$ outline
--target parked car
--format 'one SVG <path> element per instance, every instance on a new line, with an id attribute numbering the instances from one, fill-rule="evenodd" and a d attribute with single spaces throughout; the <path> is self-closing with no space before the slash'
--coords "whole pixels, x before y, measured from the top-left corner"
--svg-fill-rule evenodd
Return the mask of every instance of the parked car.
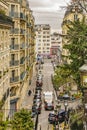
<path id="1" fill-rule="evenodd" d="M 39 95 L 35 94 L 34 97 L 34 99 L 41 99 L 41 95 L 37 94 Z"/>
<path id="2" fill-rule="evenodd" d="M 38 94 L 42 95 L 41 94 L 41 90 L 36 90 L 35 93 L 35 95 Z"/>
<path id="3" fill-rule="evenodd" d="M 41 106 L 33 105 L 32 108 L 32 112 L 36 112 L 34 113 L 39 114 L 41 113 Z"/>
<path id="4" fill-rule="evenodd" d="M 40 86 L 36 86 L 35 90 L 42 90 L 42 87 Z"/>
<path id="5" fill-rule="evenodd" d="M 45 110 L 54 110 L 54 104 L 52 103 L 45 103 L 45 107 L 44 105 Z"/>
<path id="6" fill-rule="evenodd" d="M 59 123 L 62 123 L 65 119 L 65 117 L 67 121 L 68 119 L 68 112 L 64 111 L 66 110 L 61 109 L 58 113 L 58 119 Z"/>
<path id="7" fill-rule="evenodd" d="M 32 111 L 31 114 L 31 118 L 34 118 L 36 114 L 36 111 Z"/>
<path id="8" fill-rule="evenodd" d="M 42 86 L 43 84 L 43 83 L 41 79 L 37 79 L 39 80 L 36 80 L 36 86 Z"/>
<path id="9" fill-rule="evenodd" d="M 42 100 L 40 99 L 34 99 L 33 102 L 33 104 L 37 104 L 41 105 L 42 104 Z"/>
<path id="10" fill-rule="evenodd" d="M 57 124 L 58 123 L 58 119 L 57 115 L 53 112 L 51 112 L 50 114 L 49 112 L 48 119 L 49 123 L 53 124 Z"/>

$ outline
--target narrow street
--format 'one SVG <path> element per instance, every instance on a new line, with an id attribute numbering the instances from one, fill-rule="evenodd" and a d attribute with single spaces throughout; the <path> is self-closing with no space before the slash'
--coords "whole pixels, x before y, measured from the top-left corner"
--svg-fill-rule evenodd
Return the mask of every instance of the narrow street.
<path id="1" fill-rule="evenodd" d="M 54 98 L 54 109 L 57 103 L 56 100 L 57 99 L 56 96 L 55 91 L 54 91 L 51 79 L 51 76 L 54 72 L 52 64 L 50 59 L 45 59 L 44 62 L 42 72 L 43 76 L 43 80 L 42 93 L 42 107 L 41 114 L 39 114 L 39 118 L 37 119 L 39 119 L 38 124 L 38 130 L 52 130 L 53 128 L 53 127 L 50 123 L 49 125 L 48 119 L 48 115 L 50 112 L 51 111 L 46 111 L 44 108 L 43 96 L 43 92 L 48 91 L 53 91 L 54 95 L 55 95 Z M 23 108 L 26 108 L 30 110 L 32 109 L 33 101 L 34 94 L 36 85 L 36 73 L 34 73 L 32 78 L 32 82 L 30 86 L 30 87 L 27 88 L 26 94 L 24 98 L 24 101 L 22 105 Z M 75 100 L 77 101 L 70 102 L 68 103 L 68 107 L 73 108 L 75 109 L 78 105 L 79 104 L 81 103 L 81 100 Z M 65 109 L 64 106 L 64 102 L 60 102 L 61 108 L 61 109 Z M 28 95 L 28 91 L 31 90 L 32 92 L 30 96 Z"/>
<path id="2" fill-rule="evenodd" d="M 46 91 L 53 91 L 53 86 L 51 80 L 51 74 L 55 73 L 54 72 L 52 64 L 50 59 L 46 59 L 48 60 L 45 60 L 43 67 L 43 85 L 42 98 L 43 100 L 43 92 Z M 48 115 L 50 111 L 45 111 L 44 108 L 44 102 L 42 105 L 42 111 L 40 115 L 39 116 L 39 126 L 41 126 L 41 130 L 51 130 L 52 128 L 52 124 L 51 126 L 48 122 Z"/>

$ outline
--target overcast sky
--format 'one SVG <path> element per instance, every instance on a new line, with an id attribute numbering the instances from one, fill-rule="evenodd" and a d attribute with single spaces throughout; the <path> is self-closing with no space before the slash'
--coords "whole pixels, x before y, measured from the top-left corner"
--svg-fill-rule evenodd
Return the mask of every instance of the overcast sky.
<path id="1" fill-rule="evenodd" d="M 64 11 L 66 11 L 62 8 L 59 7 L 67 6 L 67 3 L 68 5 L 70 0 L 28 0 L 29 2 L 29 6 L 30 8 L 33 12 L 33 14 L 35 18 L 35 24 L 50 24 L 50 25 L 52 28 L 52 30 L 59 30 L 61 29 L 61 25 L 62 19 L 64 15 Z"/>

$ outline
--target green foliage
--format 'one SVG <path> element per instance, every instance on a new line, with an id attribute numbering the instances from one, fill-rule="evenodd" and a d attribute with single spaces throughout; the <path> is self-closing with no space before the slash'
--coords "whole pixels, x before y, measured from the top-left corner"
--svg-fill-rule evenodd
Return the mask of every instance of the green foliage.
<path id="1" fill-rule="evenodd" d="M 0 13 L 1 15 L 5 15 L 5 11 L 1 9 L 0 8 Z"/>
<path id="2" fill-rule="evenodd" d="M 70 23 L 72 24 L 69 26 L 68 25 L 67 40 L 68 42 L 67 43 L 69 42 L 69 44 L 67 44 L 64 46 L 64 48 L 68 50 L 69 54 L 68 57 L 71 62 L 70 63 L 69 65 L 68 63 L 68 67 L 71 71 L 71 75 L 72 73 L 73 78 L 79 87 L 81 87 L 80 80 L 81 82 L 80 78 L 80 74 L 79 69 L 84 63 L 84 60 L 86 56 L 87 52 L 87 23 L 86 25 L 85 20 L 83 17 L 83 20 L 81 22 L 78 20 Z"/>
<path id="3" fill-rule="evenodd" d="M 74 124 L 72 124 L 71 129 L 72 130 L 83 130 L 83 123 L 80 119 L 79 121 L 74 122 Z"/>
<path id="4" fill-rule="evenodd" d="M 70 79 L 70 75 L 71 73 L 69 68 L 67 68 L 67 65 L 64 65 L 59 67 L 55 70 L 55 74 L 53 78 L 53 83 L 55 88 L 57 89 L 62 85 L 67 84 L 67 83 Z"/>
<path id="5" fill-rule="evenodd" d="M 7 130 L 7 127 L 8 121 L 3 121 L 3 112 L 0 112 L 0 130 Z"/>
<path id="6" fill-rule="evenodd" d="M 25 109 L 20 110 L 19 112 L 15 113 L 14 118 L 11 123 L 12 125 L 12 130 L 33 130 L 33 126 L 34 126 L 31 116 L 31 112 Z"/>

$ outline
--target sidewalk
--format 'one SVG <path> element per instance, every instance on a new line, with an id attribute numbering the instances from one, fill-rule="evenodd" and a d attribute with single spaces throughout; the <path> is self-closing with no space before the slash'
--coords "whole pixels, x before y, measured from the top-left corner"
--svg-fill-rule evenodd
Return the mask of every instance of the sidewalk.
<path id="1" fill-rule="evenodd" d="M 22 104 L 22 108 L 29 109 L 31 110 L 32 108 L 33 102 L 33 98 L 35 90 L 36 84 L 36 72 L 34 72 L 32 77 L 32 81 L 30 86 L 27 87 L 26 92 L 23 103 Z M 30 89 L 31 91 L 31 95 L 29 97 L 28 92 Z"/>

